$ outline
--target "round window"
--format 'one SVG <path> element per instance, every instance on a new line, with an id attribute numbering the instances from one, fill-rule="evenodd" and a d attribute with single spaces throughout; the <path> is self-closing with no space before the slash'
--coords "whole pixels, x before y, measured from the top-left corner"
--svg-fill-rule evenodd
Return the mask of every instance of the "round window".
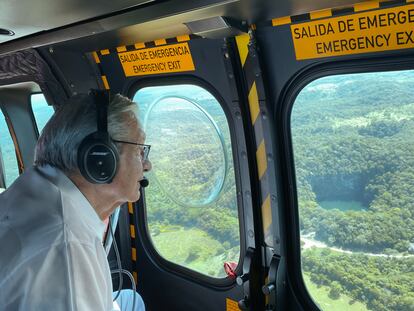
<path id="1" fill-rule="evenodd" d="M 147 136 L 147 140 L 152 146 L 151 159 L 153 166 L 151 173 L 162 189 L 172 200 L 181 205 L 196 207 L 209 205 L 215 201 L 219 196 L 224 184 L 228 169 L 228 158 L 223 136 L 219 128 L 211 116 L 198 104 L 194 101 L 182 96 L 163 96 L 152 102 L 146 112 L 143 126 Z"/>

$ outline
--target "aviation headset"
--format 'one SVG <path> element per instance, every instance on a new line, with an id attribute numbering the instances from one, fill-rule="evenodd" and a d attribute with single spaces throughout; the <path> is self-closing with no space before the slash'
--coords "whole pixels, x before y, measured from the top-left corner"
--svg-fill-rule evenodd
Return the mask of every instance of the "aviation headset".
<path id="1" fill-rule="evenodd" d="M 108 106 L 110 101 L 109 92 L 104 90 L 99 90 L 91 89 L 89 95 L 92 99 L 96 107 L 97 119 L 97 131 L 90 134 L 83 139 L 79 146 L 77 155 L 78 165 L 81 173 L 85 179 L 92 183 L 97 184 L 111 183 L 118 169 L 119 153 L 107 130 Z M 122 269 L 119 253 L 112 228 L 111 219 L 110 220 L 109 227 L 117 258 L 118 269 L 111 271 L 111 274 L 120 273 L 120 281 L 118 291 L 113 301 L 119 296 L 122 285 L 122 273 L 126 274 L 130 278 L 134 294 L 136 290 L 134 278 L 129 271 Z M 133 296 L 132 310 L 135 310 L 136 296 Z M 149 183 L 145 178 L 146 182 L 140 181 L 144 188 Z"/>
<path id="2" fill-rule="evenodd" d="M 96 107 L 97 119 L 97 131 L 85 137 L 79 145 L 77 156 L 78 165 L 80 172 L 85 179 L 94 184 L 100 184 L 111 183 L 118 169 L 119 153 L 107 130 L 108 116 L 108 107 L 110 99 L 108 91 L 91 89 L 89 95 L 92 99 Z"/>

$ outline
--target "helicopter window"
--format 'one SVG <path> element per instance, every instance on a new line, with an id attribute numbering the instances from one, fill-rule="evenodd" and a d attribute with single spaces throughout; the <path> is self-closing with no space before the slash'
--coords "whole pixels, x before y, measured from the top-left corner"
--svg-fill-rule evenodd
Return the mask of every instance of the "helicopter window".
<path id="1" fill-rule="evenodd" d="M 0 182 L 6 187 L 10 185 L 19 175 L 18 165 L 16 155 L 14 144 L 8 127 L 6 121 L 5 116 L 0 109 L 0 161 L 4 164 L 0 166 L 3 170 L 0 175 L 5 179 Z M 0 191 L 2 191 L 2 187 L 0 185 Z"/>
<path id="2" fill-rule="evenodd" d="M 386 72 L 347 74 L 326 77 L 315 80 L 302 89 L 295 101 L 291 115 L 291 128 L 296 174 L 298 204 L 300 219 L 302 274 L 309 293 L 322 310 L 411 310 L 413 305 L 414 227 L 414 113 L 414 71 Z"/>
<path id="3" fill-rule="evenodd" d="M 152 146 L 150 157 L 152 169 L 148 176 L 151 186 L 145 190 L 146 206 L 148 230 L 155 248 L 161 256 L 169 261 L 206 275 L 217 278 L 225 278 L 226 274 L 223 268 L 224 262 L 231 262 L 236 266 L 239 260 L 240 245 L 236 187 L 230 133 L 225 113 L 216 98 L 205 89 L 196 85 L 182 84 L 178 85 L 146 87 L 138 90 L 134 97 L 139 106 L 141 121 L 146 132 L 146 142 Z"/>
<path id="4" fill-rule="evenodd" d="M 49 106 L 43 94 L 39 93 L 35 94 L 31 94 L 31 103 L 33 114 L 35 118 L 37 127 L 39 132 L 40 134 L 45 125 L 54 113 L 54 110 L 52 106 Z"/>

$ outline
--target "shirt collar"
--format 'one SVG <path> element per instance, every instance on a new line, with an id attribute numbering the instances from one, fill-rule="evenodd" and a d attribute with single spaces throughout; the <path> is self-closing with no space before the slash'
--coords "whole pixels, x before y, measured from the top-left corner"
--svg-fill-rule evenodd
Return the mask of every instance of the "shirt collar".
<path id="1" fill-rule="evenodd" d="M 82 218 L 91 230 L 95 232 L 98 237 L 102 238 L 106 225 L 99 217 L 95 210 L 87 199 L 83 194 L 71 180 L 59 169 L 49 165 L 44 165 L 46 166 L 36 167 L 37 170 L 49 180 L 59 188 L 60 192 L 74 202 L 73 206 L 82 217 Z"/>

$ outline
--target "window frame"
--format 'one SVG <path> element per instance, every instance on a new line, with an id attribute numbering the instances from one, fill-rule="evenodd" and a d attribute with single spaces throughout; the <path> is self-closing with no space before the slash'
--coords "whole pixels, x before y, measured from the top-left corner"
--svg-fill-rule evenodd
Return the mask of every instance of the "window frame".
<path id="1" fill-rule="evenodd" d="M 37 139 L 39 138 L 40 134 L 36 117 L 33 110 L 33 106 L 32 97 L 33 95 L 42 94 L 44 97 L 46 102 L 53 110 L 55 113 L 55 109 L 54 106 L 49 104 L 45 95 L 45 93 L 41 92 L 33 92 L 28 94 L 29 98 L 28 103 L 29 101 L 30 109 L 30 113 L 34 126 L 36 133 Z"/>
<path id="2" fill-rule="evenodd" d="M 241 160 L 242 146 L 245 142 L 244 131 L 244 125 L 240 126 L 236 125 L 235 118 L 231 112 L 231 108 L 215 88 L 204 80 L 190 75 L 183 75 L 174 77 L 151 77 L 136 81 L 129 86 L 126 90 L 126 96 L 132 99 L 139 90 L 147 87 L 166 86 L 170 86 L 182 84 L 191 84 L 202 88 L 211 94 L 217 101 L 220 105 L 226 117 L 229 128 L 232 151 L 232 155 L 235 174 L 237 209 L 239 226 L 240 254 L 238 264 L 234 272 L 238 275 L 242 272 L 244 257 L 247 251 L 246 236 L 248 230 L 245 230 L 246 226 L 253 226 L 253 221 L 245 217 L 247 211 L 245 205 L 244 200 L 240 194 L 250 190 L 250 183 L 243 180 L 250 179 L 247 160 Z M 141 239 L 144 246 L 144 251 L 148 253 L 150 258 L 153 258 L 158 266 L 170 272 L 192 281 L 196 280 L 207 285 L 214 286 L 220 288 L 228 287 L 235 283 L 235 280 L 228 277 L 220 278 L 212 277 L 168 260 L 158 253 L 153 244 L 151 236 L 149 232 L 147 220 L 147 214 L 145 200 L 145 190 L 142 193 L 142 199 L 135 203 L 135 210 L 138 206 L 138 213 L 134 213 L 135 221 L 140 232 Z"/>
<path id="3" fill-rule="evenodd" d="M 406 70 L 414 70 L 414 57 L 410 55 L 382 57 L 368 59 L 363 57 L 359 59 L 354 59 L 343 61 L 331 61 L 323 64 L 317 63 L 296 74 L 291 80 L 280 97 L 279 103 L 281 111 L 279 115 L 275 114 L 276 123 L 280 124 L 281 138 L 281 147 L 284 165 L 280 169 L 284 177 L 285 183 L 282 182 L 282 190 L 286 195 L 285 231 L 283 239 L 286 241 L 287 257 L 287 268 L 289 277 L 294 291 L 298 296 L 298 300 L 303 302 L 305 310 L 320 310 L 306 286 L 302 274 L 299 221 L 300 221 L 299 212 L 295 165 L 291 129 L 291 115 L 293 106 L 299 93 L 308 85 L 312 82 L 318 79 L 330 76 L 360 73 L 369 73 Z"/>
<path id="4" fill-rule="evenodd" d="M 18 143 L 13 125 L 7 111 L 7 109 L 4 109 L 3 105 L 0 100 L 0 111 L 4 117 L 6 125 L 15 149 L 15 158 L 18 171 L 17 170 L 18 175 L 17 178 L 21 175 L 24 169 L 24 166 L 20 148 Z M 4 164 L 3 153 L 1 153 L 2 169 L 3 169 L 2 174 L 4 177 L 4 189 L 7 189 L 6 178 L 6 169 L 5 171 L 6 166 Z"/>
<path id="5" fill-rule="evenodd" d="M 6 168 L 4 164 L 4 161 L 3 152 L 0 145 L 0 188 L 5 189 L 7 189 L 6 180 Z M 14 145 L 14 141 L 12 138 L 9 126 L 9 122 L 7 122 L 7 117 L 2 109 L 1 105 L 0 108 L 0 112 L 3 117 L 4 117 L 7 128 Z M 16 157 L 17 167 L 18 165 L 18 161 Z"/>

